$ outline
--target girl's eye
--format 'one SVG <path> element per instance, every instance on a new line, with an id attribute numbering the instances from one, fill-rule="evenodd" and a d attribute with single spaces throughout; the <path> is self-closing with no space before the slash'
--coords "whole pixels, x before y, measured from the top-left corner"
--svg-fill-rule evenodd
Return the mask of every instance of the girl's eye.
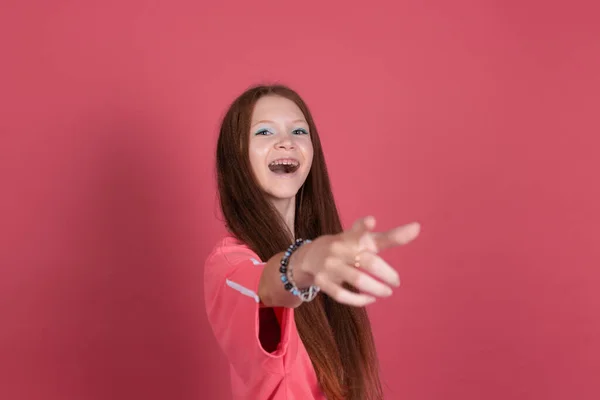
<path id="1" fill-rule="evenodd" d="M 266 129 L 262 129 L 257 132 L 256 131 L 256 135 L 268 135 L 272 133 L 268 130 Z"/>
<path id="2" fill-rule="evenodd" d="M 295 134 L 301 135 L 305 134 L 308 134 L 308 131 L 304 129 L 300 128 L 301 129 L 297 129 L 292 132 Z"/>

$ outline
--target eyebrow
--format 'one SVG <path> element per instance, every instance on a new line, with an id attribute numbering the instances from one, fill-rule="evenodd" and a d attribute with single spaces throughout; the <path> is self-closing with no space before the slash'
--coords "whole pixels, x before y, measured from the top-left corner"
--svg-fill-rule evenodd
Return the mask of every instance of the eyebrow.
<path id="1" fill-rule="evenodd" d="M 274 123 L 274 121 L 270 120 L 261 120 L 254 122 L 251 126 L 253 127 L 261 123 Z M 308 122 L 304 119 L 298 119 L 291 122 L 296 123 L 301 123 L 308 124 Z"/>

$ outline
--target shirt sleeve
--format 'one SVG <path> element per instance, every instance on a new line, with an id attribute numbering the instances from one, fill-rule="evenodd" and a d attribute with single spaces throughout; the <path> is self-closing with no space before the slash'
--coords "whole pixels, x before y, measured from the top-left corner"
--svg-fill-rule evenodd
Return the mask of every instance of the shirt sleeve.
<path id="1" fill-rule="evenodd" d="M 275 314 L 278 318 L 281 338 L 275 350 L 269 353 L 262 347 L 259 337 L 259 312 L 261 305 L 258 295 L 258 285 L 265 264 L 261 262 L 256 254 L 249 249 L 242 246 L 229 247 L 225 246 L 216 248 L 206 261 L 204 273 L 205 299 L 208 320 L 219 344 L 238 376 L 248 384 L 264 379 L 266 374 L 285 375 L 286 366 L 296 355 L 291 352 L 296 352 L 299 338 L 295 326 L 292 308 L 275 309 Z"/>

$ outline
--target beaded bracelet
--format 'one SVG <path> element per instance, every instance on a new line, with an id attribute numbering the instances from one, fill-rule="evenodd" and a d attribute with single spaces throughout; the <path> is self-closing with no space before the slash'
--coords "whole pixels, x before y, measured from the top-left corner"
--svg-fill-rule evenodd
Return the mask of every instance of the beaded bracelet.
<path id="1" fill-rule="evenodd" d="M 296 285 L 293 279 L 293 272 L 291 267 L 289 264 L 289 259 L 294 252 L 303 245 L 311 242 L 311 240 L 296 239 L 296 241 L 290 245 L 281 260 L 280 264 L 281 280 L 283 283 L 286 290 L 299 297 L 305 302 L 309 302 L 313 300 L 321 289 L 315 285 L 310 286 L 309 288 L 299 289 Z"/>

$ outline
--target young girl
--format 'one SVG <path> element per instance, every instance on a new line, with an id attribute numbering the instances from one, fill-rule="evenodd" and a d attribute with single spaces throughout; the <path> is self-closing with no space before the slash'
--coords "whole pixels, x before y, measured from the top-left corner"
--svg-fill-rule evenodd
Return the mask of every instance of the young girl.
<path id="1" fill-rule="evenodd" d="M 208 318 L 218 342 L 229 360 L 234 399 L 273 400 L 347 399 L 352 400 L 379 399 L 383 398 L 374 343 L 365 307 L 377 298 L 390 296 L 399 283 L 398 273 L 377 255 L 383 249 L 407 243 L 418 235 L 419 225 L 415 223 L 382 233 L 373 231 L 375 221 L 371 216 L 355 222 L 351 229 L 343 231 L 332 193 L 317 129 L 307 106 L 297 93 L 285 86 L 253 86 L 233 102 L 223 120 L 217 146 L 217 168 L 219 196 L 229 235 L 217 244 L 205 263 L 205 296 Z"/>

